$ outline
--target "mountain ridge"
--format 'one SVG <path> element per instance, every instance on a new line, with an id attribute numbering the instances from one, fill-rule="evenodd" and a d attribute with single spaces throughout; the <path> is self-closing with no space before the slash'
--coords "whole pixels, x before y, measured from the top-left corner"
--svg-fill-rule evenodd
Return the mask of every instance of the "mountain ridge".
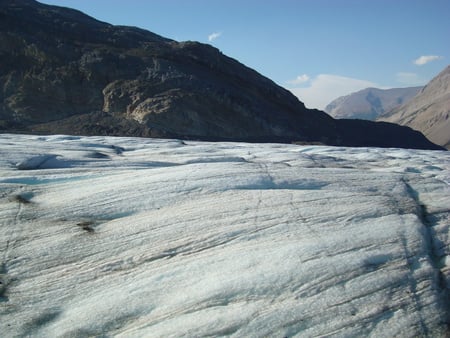
<path id="1" fill-rule="evenodd" d="M 370 120 L 374 120 L 384 113 L 410 100 L 419 92 L 422 87 L 415 87 L 397 88 L 383 89 L 370 87 L 335 99 L 326 106 L 325 111 L 333 117 L 336 118 L 353 118 Z"/>
<path id="2" fill-rule="evenodd" d="M 428 138 L 435 143 L 450 149 L 450 65 L 449 65 L 432 79 L 413 99 L 402 105 L 380 116 L 377 120 L 396 123 L 408 126 L 423 133 Z"/>
<path id="3" fill-rule="evenodd" d="M 323 112 L 308 109 L 292 93 L 234 59 L 224 55 L 215 47 L 191 41 L 177 42 L 139 28 L 113 25 L 99 21 L 75 10 L 42 4 L 32 0 L 9 1 L 1 0 L 0 5 L 0 60 L 3 66 L 0 75 L 3 89 L 0 93 L 0 130 L 36 133 L 64 133 L 84 135 L 105 135 L 186 138 L 209 140 L 247 140 L 293 142 L 318 142 L 332 145 L 404 147 L 408 148 L 441 149 L 427 141 L 422 135 L 408 128 L 391 129 L 391 143 L 376 139 L 386 125 L 382 123 L 364 124 L 365 135 L 354 136 L 354 131 L 347 128 L 347 124 L 333 119 Z"/>

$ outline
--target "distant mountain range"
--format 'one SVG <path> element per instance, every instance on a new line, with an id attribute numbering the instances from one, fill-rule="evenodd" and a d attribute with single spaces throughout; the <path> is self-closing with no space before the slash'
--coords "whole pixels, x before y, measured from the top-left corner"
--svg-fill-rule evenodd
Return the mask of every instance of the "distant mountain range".
<path id="1" fill-rule="evenodd" d="M 375 120 L 381 115 L 407 102 L 415 96 L 423 87 L 410 87 L 408 88 L 395 88 L 389 89 L 367 88 L 362 90 L 336 99 L 326 106 L 325 111 L 333 117 L 338 119 L 347 118 L 356 119 Z"/>
<path id="2" fill-rule="evenodd" d="M 450 64 L 426 85 L 414 98 L 402 105 L 380 116 L 379 120 L 392 122 L 408 126 L 416 130 L 420 131 L 432 141 L 449 149 L 450 149 Z"/>
<path id="3" fill-rule="evenodd" d="M 214 47 L 196 42 L 177 42 L 135 27 L 115 26 L 94 19 L 78 11 L 66 8 L 41 4 L 32 0 L 0 0 L 0 131 L 9 132 L 96 135 L 117 135 L 212 140 L 279 142 L 313 142 L 342 146 L 368 146 L 440 149 L 418 132 L 389 123 L 347 120 L 336 120 L 321 111 L 308 109 L 291 93 L 255 71 L 224 55 Z"/>
<path id="4" fill-rule="evenodd" d="M 349 95 L 340 97 L 331 102 L 324 110 L 334 118 L 361 119 L 392 122 L 401 125 L 408 126 L 423 133 L 431 141 L 450 150 L 450 66 L 448 66 L 424 87 L 416 87 L 387 89 L 367 88 Z"/>

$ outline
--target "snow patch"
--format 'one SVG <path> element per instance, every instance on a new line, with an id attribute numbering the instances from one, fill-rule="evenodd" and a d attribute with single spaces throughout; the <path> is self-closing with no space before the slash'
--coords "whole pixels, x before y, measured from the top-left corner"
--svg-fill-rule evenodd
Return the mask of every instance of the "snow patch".
<path id="1" fill-rule="evenodd" d="M 58 155 L 53 155 L 50 154 L 46 155 L 39 155 L 23 160 L 16 164 L 17 169 L 22 170 L 28 170 L 47 169 L 66 168 L 70 167 L 70 163 L 65 162 L 60 158 L 58 158 Z"/>

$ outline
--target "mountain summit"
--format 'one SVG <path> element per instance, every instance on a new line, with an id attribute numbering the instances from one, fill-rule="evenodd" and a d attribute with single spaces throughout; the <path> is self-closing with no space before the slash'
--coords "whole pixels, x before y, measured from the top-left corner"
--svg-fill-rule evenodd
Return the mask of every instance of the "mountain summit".
<path id="1" fill-rule="evenodd" d="M 40 133 L 59 133 L 93 135 L 117 135 L 224 140 L 297 142 L 318 142 L 332 145 L 398 147 L 433 149 L 441 149 L 429 142 L 419 132 L 387 123 L 336 121 L 322 111 L 308 109 L 291 93 L 255 71 L 224 55 L 214 47 L 196 42 L 177 42 L 135 27 L 115 26 L 94 19 L 78 11 L 66 8 L 41 4 L 32 0 L 0 0 L 0 85 L 0 130 Z"/>
<path id="2" fill-rule="evenodd" d="M 389 89 L 367 88 L 351 94 L 337 98 L 325 107 L 325 112 L 335 118 L 353 118 L 370 120 L 374 120 L 384 113 L 393 109 L 405 103 L 414 97 L 423 87 L 409 87 L 407 88 L 393 88 Z"/>

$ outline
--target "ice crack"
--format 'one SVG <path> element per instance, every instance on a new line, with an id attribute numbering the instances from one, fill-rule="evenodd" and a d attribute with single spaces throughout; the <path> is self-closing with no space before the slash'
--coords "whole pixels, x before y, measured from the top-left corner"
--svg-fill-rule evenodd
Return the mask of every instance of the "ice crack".
<path id="1" fill-rule="evenodd" d="M 437 273 L 437 281 L 436 286 L 439 290 L 442 305 L 445 310 L 445 316 L 447 323 L 449 323 L 450 315 L 450 272 L 443 263 L 446 259 L 445 249 L 443 251 L 443 245 L 438 237 L 435 229 L 443 218 L 437 215 L 444 213 L 448 216 L 450 211 L 442 211 L 437 213 L 433 212 L 429 212 L 426 203 L 421 201 L 419 192 L 412 186 L 413 182 L 404 177 L 401 181 L 405 184 L 409 197 L 417 204 L 417 215 L 424 226 L 424 234 L 427 245 L 428 255 L 430 259 L 430 263 Z M 412 266 L 411 257 L 408 260 L 409 265 Z M 413 286 L 413 295 L 415 290 Z"/>

